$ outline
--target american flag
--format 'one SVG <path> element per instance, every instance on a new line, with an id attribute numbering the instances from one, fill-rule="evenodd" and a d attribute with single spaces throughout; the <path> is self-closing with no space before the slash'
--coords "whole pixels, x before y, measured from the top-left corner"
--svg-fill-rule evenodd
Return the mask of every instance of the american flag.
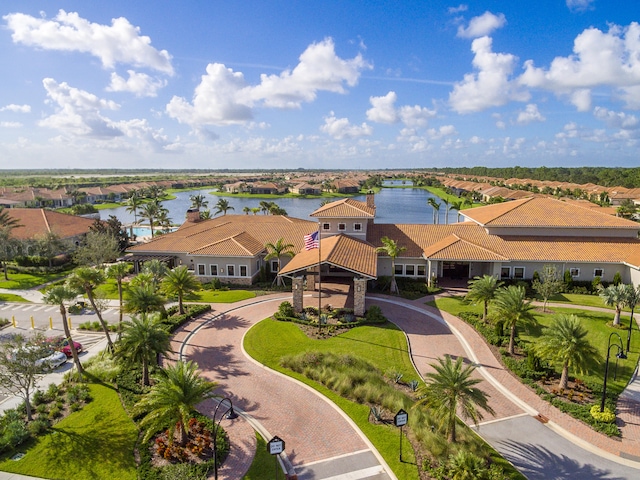
<path id="1" fill-rule="evenodd" d="M 309 250 L 317 248 L 319 248 L 319 231 L 316 231 L 312 233 L 304 236 L 304 240 L 305 244 L 304 246 L 305 250 Z"/>

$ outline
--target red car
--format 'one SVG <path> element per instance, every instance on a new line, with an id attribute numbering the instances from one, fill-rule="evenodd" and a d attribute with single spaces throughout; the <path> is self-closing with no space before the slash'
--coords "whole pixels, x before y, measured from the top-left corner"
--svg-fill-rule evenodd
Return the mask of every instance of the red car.
<path id="1" fill-rule="evenodd" d="M 62 337 L 47 338 L 47 342 L 53 345 L 55 349 L 60 351 L 64 353 L 68 358 L 72 357 L 72 353 L 69 344 L 68 340 Z M 77 352 L 79 353 L 83 351 L 83 346 L 78 342 L 73 341 Z"/>

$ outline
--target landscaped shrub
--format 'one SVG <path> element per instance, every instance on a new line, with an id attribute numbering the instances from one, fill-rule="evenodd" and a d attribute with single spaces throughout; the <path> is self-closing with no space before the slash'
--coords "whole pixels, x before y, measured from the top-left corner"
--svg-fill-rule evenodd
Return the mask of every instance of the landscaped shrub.
<path id="1" fill-rule="evenodd" d="M 599 422 L 608 423 L 610 424 L 615 422 L 616 416 L 614 412 L 613 412 L 607 407 L 604 408 L 604 411 L 600 412 L 600 405 L 594 404 L 590 409 L 590 413 L 593 418 Z"/>
<path id="2" fill-rule="evenodd" d="M 4 425 L 0 434 L 0 451 L 11 450 L 13 449 L 28 439 L 31 435 L 24 420 L 18 419 L 20 420 L 12 420 Z"/>
<path id="3" fill-rule="evenodd" d="M 48 431 L 50 426 L 50 422 L 45 418 L 39 417 L 28 424 L 27 428 L 32 436 L 36 436 L 44 434 Z"/>
<path id="4" fill-rule="evenodd" d="M 387 321 L 386 317 L 382 313 L 382 311 L 380 307 L 376 305 L 373 305 L 366 311 L 365 316 L 366 322 L 372 324 L 381 324 Z"/>
<path id="5" fill-rule="evenodd" d="M 189 320 L 197 317 L 212 309 L 209 304 L 186 304 L 184 306 L 185 314 L 181 315 L 174 315 L 178 310 L 176 306 L 174 311 L 172 310 L 174 306 L 167 310 L 167 318 L 162 318 L 162 323 L 170 333 L 172 333 Z"/>
<path id="6" fill-rule="evenodd" d="M 612 281 L 613 285 L 617 285 L 616 286 L 622 283 L 622 279 L 621 275 L 619 271 L 615 271 L 617 272 L 615 273 Z"/>

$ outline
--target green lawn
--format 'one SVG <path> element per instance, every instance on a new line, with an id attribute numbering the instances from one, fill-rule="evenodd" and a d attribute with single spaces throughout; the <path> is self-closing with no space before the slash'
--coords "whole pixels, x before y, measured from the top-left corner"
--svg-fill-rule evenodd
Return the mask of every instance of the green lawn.
<path id="1" fill-rule="evenodd" d="M 555 295 L 549 299 L 549 302 L 554 303 L 568 303 L 576 305 L 604 308 L 614 310 L 614 306 L 607 306 L 600 297 L 599 295 L 577 294 L 562 293 Z M 627 308 L 623 308 L 623 311 L 631 311 Z"/>
<path id="2" fill-rule="evenodd" d="M 377 327 L 369 326 L 357 327 L 342 335 L 325 340 L 311 340 L 294 324 L 267 319 L 257 324 L 247 332 L 244 345 L 249 355 L 271 368 L 293 377 L 311 386 L 334 402 L 353 420 L 375 446 L 398 477 L 404 480 L 418 480 L 418 473 L 412 451 L 408 449 L 403 453 L 404 462 L 400 462 L 398 456 L 398 435 L 396 427 L 376 425 L 369 422 L 369 407 L 344 399 L 325 387 L 280 366 L 279 359 L 283 356 L 311 350 L 328 351 L 339 354 L 344 353 L 363 358 L 375 365 L 383 372 L 390 369 L 404 373 L 406 379 L 417 378 L 417 374 L 414 369 L 409 357 L 406 340 L 404 333 L 392 325 Z"/>
<path id="3" fill-rule="evenodd" d="M 5 302 L 29 302 L 29 301 L 18 295 L 12 294 L 6 294 L 0 293 L 0 301 Z"/>
<path id="4" fill-rule="evenodd" d="M 275 459 L 267 452 L 267 443 L 260 434 L 256 432 L 256 452 L 251 465 L 247 473 L 243 478 L 243 480 L 272 480 L 276 474 L 276 469 Z M 277 468 L 280 469 L 280 465 L 278 463 Z M 283 476 L 279 472 L 278 475 Z"/>
<path id="5" fill-rule="evenodd" d="M 0 288 L 11 289 L 28 289 L 36 287 L 55 280 L 63 278 L 67 274 L 63 273 L 47 274 L 48 273 L 39 274 L 11 273 L 8 274 L 9 280 L 5 280 L 4 276 L 0 274 Z"/>
<path id="6" fill-rule="evenodd" d="M 542 332 L 542 328 L 552 325 L 554 314 L 572 314 L 577 315 L 588 331 L 588 339 L 601 355 L 600 362 L 592 363 L 588 372 L 583 375 L 576 371 L 570 371 L 570 375 L 586 380 L 601 383 L 604 372 L 604 360 L 606 356 L 609 337 L 613 332 L 619 334 L 626 350 L 627 333 L 625 329 L 614 328 L 607 325 L 613 318 L 613 314 L 608 312 L 596 312 L 572 308 L 564 308 L 554 307 L 549 309 L 551 313 L 544 314 L 540 313 L 535 314 L 538 325 L 526 330 L 522 328 L 518 331 L 520 338 L 528 342 L 535 342 Z M 640 333 L 635 329 L 631 344 L 631 351 L 628 355 L 628 360 L 619 360 L 616 381 L 611 377 L 608 381 L 608 390 L 620 393 L 624 388 L 629 380 L 638 361 L 640 350 Z M 456 316 L 463 311 L 482 312 L 482 305 L 476 305 L 468 303 L 461 296 L 440 298 L 428 303 Z M 615 349 L 613 349 L 611 358 L 615 361 Z M 623 322 L 623 326 L 628 324 L 628 317 Z M 556 370 L 560 373 L 560 368 L 556 365 Z M 617 339 L 614 335 L 612 342 Z"/>
<path id="7" fill-rule="evenodd" d="M 17 451 L 24 451 L 25 455 L 20 461 L 13 461 L 5 455 L 0 462 L 0 470 L 19 474 L 55 479 L 91 480 L 96 479 L 137 479 L 136 465 L 133 453 L 138 433 L 134 424 L 126 414 L 114 389 L 103 385 L 91 384 L 90 389 L 93 400 L 80 411 L 72 414 L 54 426 L 51 433 L 41 437 L 24 449 L 19 447 Z"/>

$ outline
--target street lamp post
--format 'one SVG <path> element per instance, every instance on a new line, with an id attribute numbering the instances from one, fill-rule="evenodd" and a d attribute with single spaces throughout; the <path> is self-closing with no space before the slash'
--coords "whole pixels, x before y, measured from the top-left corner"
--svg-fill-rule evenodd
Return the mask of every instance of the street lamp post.
<path id="1" fill-rule="evenodd" d="M 223 418 L 232 419 L 238 418 L 238 414 L 234 411 L 232 402 L 230 398 L 224 397 L 218 404 L 214 411 L 213 418 L 214 425 L 213 434 L 213 444 L 214 466 L 214 479 L 218 480 L 218 471 L 217 448 L 217 434 L 220 423 Z M 226 400 L 229 404 L 229 408 L 222 414 L 216 423 L 216 419 L 217 413 L 221 406 Z"/>
<path id="2" fill-rule="evenodd" d="M 627 357 L 624 353 L 623 344 L 622 340 L 619 334 L 615 332 L 612 332 L 609 337 L 608 341 L 607 354 L 606 358 L 604 379 L 602 397 L 601 401 L 600 412 L 604 412 L 607 381 L 608 374 L 609 362 L 610 351 L 612 347 L 616 347 L 619 351 L 615 354 L 617 359 L 626 359 Z M 617 336 L 620 343 L 619 346 L 617 343 L 611 344 L 611 339 L 613 335 Z"/>

